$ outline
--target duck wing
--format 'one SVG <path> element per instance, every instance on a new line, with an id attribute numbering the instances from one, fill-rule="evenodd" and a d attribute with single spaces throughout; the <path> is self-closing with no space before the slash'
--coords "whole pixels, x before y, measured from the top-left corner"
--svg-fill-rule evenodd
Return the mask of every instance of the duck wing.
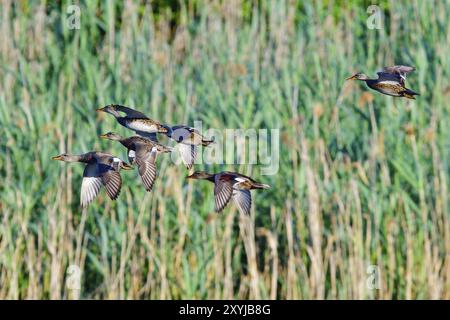
<path id="1" fill-rule="evenodd" d="M 82 180 L 80 196 L 80 201 L 82 208 L 86 208 L 93 200 L 98 194 L 102 185 L 102 180 L 97 169 L 97 163 L 90 163 L 85 167 Z"/>
<path id="2" fill-rule="evenodd" d="M 190 170 L 192 167 L 196 158 L 197 154 L 197 149 L 195 145 L 184 144 L 182 143 L 178 143 L 176 147 L 179 151 L 182 160 L 188 170 Z"/>
<path id="3" fill-rule="evenodd" d="M 184 129 L 190 132 L 194 131 L 195 129 L 186 125 L 175 125 L 171 127 L 171 130 L 174 131 L 181 129 Z"/>
<path id="4" fill-rule="evenodd" d="M 233 190 L 233 192 L 232 197 L 241 214 L 250 215 L 250 212 L 252 203 L 251 194 L 249 190 Z"/>
<path id="5" fill-rule="evenodd" d="M 402 80 L 402 79 L 399 74 L 383 72 L 377 72 L 378 78 L 378 82 L 394 82 L 400 84 Z"/>
<path id="6" fill-rule="evenodd" d="M 118 195 L 119 195 L 121 190 L 122 180 L 119 171 L 110 166 L 102 164 L 98 165 L 101 177 L 101 183 L 105 186 L 106 190 L 108 196 L 113 200 L 117 199 Z"/>
<path id="7" fill-rule="evenodd" d="M 216 176 L 215 181 L 214 193 L 215 197 L 215 211 L 218 212 L 222 211 L 225 206 L 227 205 L 231 198 L 233 193 L 233 184 L 232 180 L 223 176 Z"/>
<path id="8" fill-rule="evenodd" d="M 148 117 L 144 114 L 136 110 L 120 105 L 116 105 L 116 109 L 119 111 L 124 112 L 128 118 L 144 118 L 148 119 Z"/>
<path id="9" fill-rule="evenodd" d="M 157 149 L 153 146 L 148 144 L 136 144 L 136 154 L 135 161 L 138 167 L 138 171 L 146 190 L 147 191 L 151 191 L 156 178 L 156 166 L 155 162 L 157 153 Z"/>
<path id="10" fill-rule="evenodd" d="M 130 164 L 133 165 L 135 163 L 135 159 L 136 155 L 135 156 L 135 151 L 131 149 L 128 149 L 128 155 L 127 153 L 128 159 Z"/>
<path id="11" fill-rule="evenodd" d="M 134 130 L 136 133 L 137 134 L 140 136 L 150 139 L 151 141 L 158 142 L 157 136 L 156 133 L 150 133 L 142 131 L 136 130 Z"/>
<path id="12" fill-rule="evenodd" d="M 378 72 L 378 79 L 374 81 L 373 87 L 377 88 L 380 92 L 387 94 L 391 94 L 396 95 L 405 89 L 405 83 L 404 79 L 399 76 L 401 75 L 387 73 L 383 72 Z"/>
<path id="13" fill-rule="evenodd" d="M 401 65 L 398 65 L 394 66 L 384 67 L 383 71 L 387 73 L 400 74 L 405 75 L 415 70 L 415 68 L 413 67 Z"/>
<path id="14" fill-rule="evenodd" d="M 415 70 L 415 68 L 413 67 L 405 66 L 401 65 L 398 65 L 394 66 L 384 67 L 383 71 L 377 73 L 380 80 L 380 78 L 393 81 L 396 81 L 400 83 L 400 85 L 405 86 L 406 76 L 409 73 Z"/>

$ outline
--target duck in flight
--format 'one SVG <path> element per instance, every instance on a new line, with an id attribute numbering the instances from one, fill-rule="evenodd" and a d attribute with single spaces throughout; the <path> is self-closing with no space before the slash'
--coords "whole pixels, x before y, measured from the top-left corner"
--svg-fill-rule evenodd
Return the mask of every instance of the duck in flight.
<path id="1" fill-rule="evenodd" d="M 157 142 L 156 133 L 167 133 L 167 127 L 156 121 L 147 117 L 146 115 L 140 112 L 130 108 L 120 105 L 116 105 L 112 104 L 106 106 L 102 108 L 96 110 L 100 112 L 105 112 L 113 115 L 116 119 L 118 123 L 125 127 L 134 131 L 139 135 L 150 139 Z M 124 113 L 125 115 L 124 117 L 120 112 Z"/>
<path id="2" fill-rule="evenodd" d="M 149 139 L 139 136 L 134 136 L 126 138 L 111 132 L 99 136 L 102 138 L 120 142 L 128 151 L 128 158 L 130 163 L 132 164 L 136 163 L 138 167 L 138 171 L 146 190 L 147 191 L 151 191 L 157 175 L 156 162 L 156 156 L 161 153 L 167 153 L 172 151 L 172 149 Z"/>
<path id="3" fill-rule="evenodd" d="M 167 130 L 166 135 L 177 143 L 176 149 L 178 149 L 180 155 L 183 162 L 188 170 L 190 170 L 194 163 L 197 156 L 197 146 L 201 145 L 203 146 L 207 146 L 214 142 L 214 140 L 210 140 L 201 135 L 197 129 L 184 125 L 177 125 L 172 127 L 166 126 Z"/>
<path id="4" fill-rule="evenodd" d="M 234 172 L 227 172 L 227 171 L 214 174 L 210 174 L 202 171 L 197 171 L 186 178 L 191 179 L 203 179 L 214 183 L 215 211 L 217 212 L 221 212 L 232 198 L 238 209 L 243 214 L 249 215 L 251 210 L 252 200 L 250 190 L 255 189 L 267 189 L 271 187 L 266 184 L 259 183 L 247 176 Z"/>
<path id="5" fill-rule="evenodd" d="M 157 142 L 156 133 L 162 133 L 177 143 L 176 149 L 177 149 L 186 168 L 190 170 L 194 163 L 197 156 L 197 146 L 201 145 L 206 146 L 214 142 L 213 140 L 209 140 L 200 134 L 199 131 L 194 128 L 184 125 L 180 125 L 170 126 L 162 124 L 149 118 L 144 114 L 136 110 L 120 105 L 109 105 L 96 110 L 96 111 L 111 113 L 121 125 L 136 132 L 139 135 L 150 139 Z M 125 113 L 124 117 L 119 113 L 121 112 Z"/>
<path id="6" fill-rule="evenodd" d="M 397 97 L 404 97 L 410 99 L 415 99 L 414 95 L 419 95 L 419 93 L 405 87 L 406 75 L 411 72 L 416 68 L 407 66 L 397 65 L 398 66 L 385 67 L 383 71 L 377 72 L 378 78 L 376 79 L 371 79 L 367 77 L 364 73 L 357 73 L 345 80 L 358 80 L 365 81 L 368 87 L 381 93 L 392 96 Z"/>
<path id="7" fill-rule="evenodd" d="M 120 159 L 110 154 L 96 151 L 92 151 L 78 155 L 71 155 L 66 153 L 53 157 L 51 159 L 67 162 L 79 162 L 87 164 L 84 171 L 81 187 L 80 199 L 81 207 L 86 208 L 98 194 L 102 185 L 105 186 L 107 195 L 113 200 L 116 200 L 121 190 L 122 182 L 121 176 L 119 172 L 120 169 L 131 170 L 132 167 Z"/>

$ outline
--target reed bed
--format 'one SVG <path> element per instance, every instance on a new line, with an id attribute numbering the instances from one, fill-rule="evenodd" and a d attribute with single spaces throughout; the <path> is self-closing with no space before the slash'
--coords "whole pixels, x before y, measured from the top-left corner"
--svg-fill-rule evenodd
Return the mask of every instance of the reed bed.
<path id="1" fill-rule="evenodd" d="M 70 299 L 73 294 L 66 285 L 69 265 L 79 265 L 81 272 L 81 299 L 450 299 L 449 149 L 450 41 L 450 1 L 382 1 L 384 20 L 382 29 L 367 29 L 367 1 L 189 1 L 183 2 L 92 1 L 80 2 L 81 29 L 68 29 L 67 1 L 54 3 L 3 0 L 0 4 L 0 299 Z M 80 153 L 92 150 L 109 150 L 125 159 L 123 146 L 99 139 L 98 135 L 112 130 L 123 135 L 131 134 L 108 117 L 95 113 L 96 108 L 115 102 L 133 107 L 165 123 L 203 122 L 203 128 L 280 129 L 279 173 L 263 177 L 260 165 L 197 165 L 198 169 L 239 171 L 271 185 L 272 189 L 254 193 L 254 206 L 250 217 L 240 216 L 232 205 L 221 214 L 214 214 L 212 184 L 186 181 L 186 168 L 173 165 L 168 157 L 159 157 L 160 173 L 152 193 L 146 193 L 135 172 L 125 172 L 122 192 L 118 200 L 112 203 L 103 191 L 86 211 L 79 208 L 79 195 L 83 166 L 51 162 L 51 156 L 64 152 Z M 418 68 L 408 79 L 409 86 L 422 94 L 414 101 L 386 97 L 343 79 L 360 70 L 372 76 L 382 66 L 403 63 Z M 377 265 L 380 278 L 378 290 L 367 287 L 369 265 Z"/>

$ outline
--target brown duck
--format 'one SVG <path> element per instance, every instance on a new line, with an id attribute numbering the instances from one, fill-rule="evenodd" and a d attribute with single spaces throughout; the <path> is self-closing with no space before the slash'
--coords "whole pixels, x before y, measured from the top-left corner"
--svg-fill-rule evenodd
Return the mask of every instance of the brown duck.
<path id="1" fill-rule="evenodd" d="M 197 156 L 197 146 L 201 145 L 206 147 L 215 141 L 206 138 L 195 128 L 184 125 L 176 125 L 171 127 L 165 126 L 167 130 L 166 135 L 173 140 L 177 142 L 176 150 L 177 148 L 183 162 L 188 170 L 190 170 L 194 163 Z"/>
<path id="2" fill-rule="evenodd" d="M 120 142 L 124 146 L 128 149 L 128 158 L 131 164 L 137 163 L 138 171 L 146 190 L 147 191 L 151 191 L 155 181 L 157 173 L 156 164 L 156 156 L 160 153 L 164 153 L 171 152 L 172 149 L 144 137 L 134 136 L 126 138 L 114 133 L 110 132 L 99 136 L 102 138 Z"/>
<path id="3" fill-rule="evenodd" d="M 234 172 L 222 172 L 214 174 L 210 174 L 202 171 L 197 171 L 186 178 L 192 179 L 203 179 L 214 183 L 215 209 L 216 213 L 222 211 L 232 198 L 242 215 L 243 214 L 249 215 L 251 210 L 252 200 L 250 190 L 255 189 L 267 189 L 271 187 L 265 184 L 259 183 L 247 176 Z"/>
<path id="4" fill-rule="evenodd" d="M 410 99 L 415 99 L 414 95 L 419 95 L 419 94 L 410 89 L 405 87 L 406 75 L 416 69 L 413 67 L 398 65 L 399 66 L 385 67 L 382 72 L 377 72 L 379 78 L 375 79 L 371 79 L 367 77 L 364 73 L 358 73 L 346 79 L 347 80 L 359 80 L 363 81 L 372 89 L 384 94 L 396 97 L 404 97 Z"/>
<path id="5" fill-rule="evenodd" d="M 112 114 L 121 125 L 136 132 L 138 135 L 146 137 L 157 142 L 156 133 L 166 133 L 168 129 L 163 125 L 157 121 L 149 118 L 144 114 L 140 112 L 130 108 L 120 105 L 114 105 L 112 104 L 96 110 L 98 111 Z M 123 117 L 120 112 L 126 113 Z"/>
<path id="6" fill-rule="evenodd" d="M 88 206 L 98 194 L 102 185 L 105 186 L 107 194 L 112 200 L 116 200 L 121 190 L 122 180 L 119 171 L 122 169 L 129 170 L 133 168 L 120 159 L 110 154 L 100 152 L 92 151 L 78 155 L 70 155 L 65 153 L 51 158 L 53 159 L 68 162 L 79 162 L 87 164 L 84 170 L 80 196 L 80 202 L 82 207 L 84 208 Z"/>

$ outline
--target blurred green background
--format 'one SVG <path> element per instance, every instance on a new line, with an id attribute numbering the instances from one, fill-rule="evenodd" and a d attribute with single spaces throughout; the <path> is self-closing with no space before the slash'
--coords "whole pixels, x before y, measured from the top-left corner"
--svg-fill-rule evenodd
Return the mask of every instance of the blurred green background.
<path id="1" fill-rule="evenodd" d="M 80 297 L 86 299 L 405 299 L 450 299 L 449 135 L 450 54 L 450 1 L 380 1 L 383 14 L 382 29 L 367 28 L 369 1 L 149 1 L 76 1 L 80 9 L 80 30 L 68 28 L 70 1 L 2 1 L 0 5 L 0 299 L 63 299 L 77 297 L 66 285 L 68 265 L 77 264 L 82 272 Z M 110 201 L 103 190 L 86 212 L 78 208 L 83 165 L 54 162 L 50 157 L 66 151 L 74 154 L 101 149 L 125 158 L 125 149 L 119 144 L 99 139 L 98 135 L 109 131 L 132 135 L 109 116 L 97 114 L 95 109 L 110 103 L 122 104 L 138 109 L 154 119 L 173 124 L 203 121 L 203 128 L 280 129 L 280 169 L 275 176 L 261 176 L 260 166 L 196 166 L 210 171 L 235 170 L 271 185 L 271 189 L 253 193 L 254 204 L 250 218 L 240 216 L 232 205 L 218 215 L 213 212 L 213 186 L 206 182 L 186 182 L 186 168 L 173 165 L 167 157 L 159 157 L 159 176 L 152 193 L 146 193 L 136 172 L 123 172 L 124 185 L 118 201 Z M 383 65 L 404 64 L 418 68 L 408 77 L 407 86 L 421 94 L 416 100 L 396 99 L 371 91 L 360 84 L 343 80 L 359 70 L 372 77 Z M 368 266 L 377 265 L 380 282 L 377 290 L 369 286 Z"/>

